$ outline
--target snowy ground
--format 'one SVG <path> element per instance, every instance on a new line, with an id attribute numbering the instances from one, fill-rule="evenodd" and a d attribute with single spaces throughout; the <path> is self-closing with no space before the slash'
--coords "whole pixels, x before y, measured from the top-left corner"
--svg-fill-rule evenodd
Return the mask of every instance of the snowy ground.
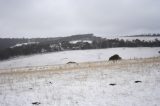
<path id="1" fill-rule="evenodd" d="M 151 48 L 147 47 L 140 47 L 136 48 L 111 48 L 105 49 L 87 50 L 79 50 L 71 51 L 57 52 L 44 54 L 34 55 L 23 57 L 21 57 L 5 61 L 0 61 L 0 69 L 6 69 L 20 67 L 37 66 L 54 65 L 61 64 L 65 64 L 70 61 L 74 61 L 79 63 L 81 62 L 98 61 L 104 61 L 109 59 L 109 57 L 115 54 L 119 54 L 123 59 L 129 59 L 140 58 L 144 58 L 160 56 L 160 53 L 157 53 L 160 51 L 160 47 L 155 47 Z"/>
<path id="2" fill-rule="evenodd" d="M 66 65 L 59 67 L 59 70 L 55 70 L 55 68 L 49 70 L 45 70 L 29 72 L 20 72 L 0 73 L 0 106 L 36 106 L 36 102 L 38 106 L 160 106 L 160 57 L 155 58 L 143 59 L 123 60 L 115 63 L 111 62 L 101 61 L 103 62 L 85 63 L 81 63 L 78 65 L 74 64 L 72 68 L 72 65 L 68 65 L 68 68 L 64 69 Z M 141 81 L 137 83 L 134 81 Z"/>

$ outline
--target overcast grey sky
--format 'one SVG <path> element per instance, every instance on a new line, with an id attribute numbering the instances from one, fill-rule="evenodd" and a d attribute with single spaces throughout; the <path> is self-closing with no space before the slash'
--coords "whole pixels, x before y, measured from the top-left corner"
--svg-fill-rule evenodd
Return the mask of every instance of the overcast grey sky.
<path id="1" fill-rule="evenodd" d="M 75 34 L 92 33 L 99 35 L 129 35 L 145 33 L 160 33 L 160 0 L 0 0 L 0 37 L 45 37 L 66 36 Z"/>

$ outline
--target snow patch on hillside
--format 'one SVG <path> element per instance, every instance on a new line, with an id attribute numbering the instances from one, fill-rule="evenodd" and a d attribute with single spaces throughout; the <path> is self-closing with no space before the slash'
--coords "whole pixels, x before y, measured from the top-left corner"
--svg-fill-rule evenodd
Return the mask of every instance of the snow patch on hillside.
<path id="1" fill-rule="evenodd" d="M 23 43 L 17 44 L 13 46 L 9 47 L 12 48 L 23 46 L 27 45 L 38 44 L 40 42 L 26 42 L 28 43 Z"/>
<path id="2" fill-rule="evenodd" d="M 75 44 L 79 42 L 81 42 L 85 43 L 86 42 L 91 44 L 93 42 L 90 40 L 73 40 L 75 41 L 70 41 L 71 44 Z"/>

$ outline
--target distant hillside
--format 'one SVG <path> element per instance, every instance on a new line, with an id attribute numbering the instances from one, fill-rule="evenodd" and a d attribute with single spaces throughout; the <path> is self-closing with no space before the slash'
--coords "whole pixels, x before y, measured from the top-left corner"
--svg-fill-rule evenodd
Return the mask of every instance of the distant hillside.
<path id="1" fill-rule="evenodd" d="M 124 36 L 125 37 L 160 37 L 160 34 L 138 34 L 140 35 L 136 35 Z"/>
<path id="2" fill-rule="evenodd" d="M 48 38 L 0 38 L 0 50 L 2 50 L 16 45 L 17 44 L 32 42 L 37 42 L 45 44 L 54 43 L 63 42 L 61 41 L 66 41 L 81 40 L 89 40 L 94 41 L 92 40 L 97 40 L 101 39 L 100 37 L 96 37 L 92 34 L 82 34 L 78 35 L 74 35 L 66 37 L 62 37 Z"/>
<path id="3" fill-rule="evenodd" d="M 9 38 L 1 38 L 0 41 L 0 60 L 8 59 L 9 58 L 24 55 L 29 55 L 39 53 L 55 52 L 59 51 L 74 50 L 94 49 L 108 48 L 121 47 L 160 47 L 160 40 L 156 39 L 153 41 L 148 41 L 136 39 L 132 40 L 131 41 L 117 38 L 113 39 L 108 39 L 94 36 L 93 34 L 82 34 L 78 35 L 74 35 L 66 37 L 45 38 L 33 38 L 29 39 L 25 38 L 19 39 L 13 38 L 15 39 Z"/>
<path id="4" fill-rule="evenodd" d="M 18 38 L 0 38 L 0 50 L 2 50 L 17 44 L 19 43 L 23 43 L 28 42 L 28 39 Z"/>

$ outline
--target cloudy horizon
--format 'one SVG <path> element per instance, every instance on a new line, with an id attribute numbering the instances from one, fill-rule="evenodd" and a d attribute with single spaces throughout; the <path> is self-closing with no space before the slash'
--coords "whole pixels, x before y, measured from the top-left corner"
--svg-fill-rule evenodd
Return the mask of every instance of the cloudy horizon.
<path id="1" fill-rule="evenodd" d="M 103 36 L 112 35 L 130 35 L 146 33 L 160 33 L 160 16 L 159 12 L 160 8 L 160 1 L 158 0 L 120 0 L 122 1 L 114 0 L 73 0 L 25 0 L 27 1 L 21 0 L 0 0 L 0 37 L 51 37 L 66 36 L 78 34 L 93 33 L 96 35 L 105 35 Z"/>

